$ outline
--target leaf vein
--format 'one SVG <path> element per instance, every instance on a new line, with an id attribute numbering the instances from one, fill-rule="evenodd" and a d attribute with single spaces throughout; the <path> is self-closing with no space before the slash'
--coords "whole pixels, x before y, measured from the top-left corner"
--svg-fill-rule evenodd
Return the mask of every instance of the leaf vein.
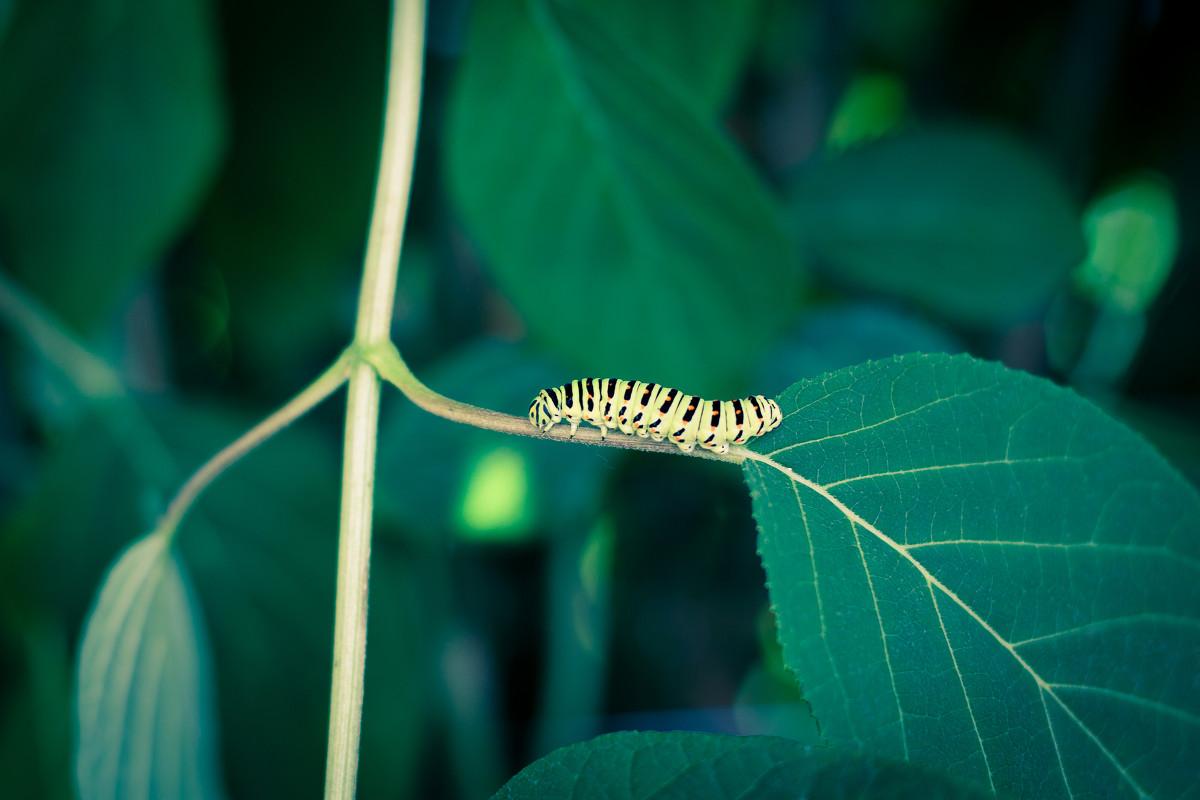
<path id="1" fill-rule="evenodd" d="M 1043 688 L 1039 688 L 1039 698 L 1042 703 L 1047 725 L 1055 751 L 1057 761 L 1064 784 L 1068 796 L 1073 797 L 1074 795 L 1070 787 L 1069 779 L 1066 773 L 1065 766 L 1063 762 L 1062 755 L 1055 730 L 1045 698 L 1047 690 Z"/>
<path id="2" fill-rule="evenodd" d="M 1200 620 L 1195 619 L 1175 614 L 1154 612 L 1106 618 L 1067 628 L 1047 634 L 1013 642 L 1014 648 L 1060 637 L 1094 628 L 1101 628 L 1122 623 L 1145 622 L 1162 622 L 1200 629 Z"/>
<path id="3" fill-rule="evenodd" d="M 860 555 L 873 603 L 882 641 L 885 660 L 892 688 L 892 692 L 896 705 L 905 760 L 909 760 L 909 753 L 904 715 L 899 693 L 896 687 L 895 674 L 891 661 L 887 640 L 888 635 L 883 622 L 878 600 L 878 596 L 874 588 L 870 569 L 868 565 L 858 532 L 858 526 L 851 522 L 851 530 L 854 534 L 856 547 Z"/>
<path id="4" fill-rule="evenodd" d="M 978 727 L 977 721 L 970 697 L 966 689 L 962 674 L 942 615 L 932 583 L 927 580 L 927 584 L 937 617 L 959 682 L 977 740 L 982 757 L 992 793 L 997 793 L 986 749 Z"/>
<path id="5" fill-rule="evenodd" d="M 913 565 L 927 581 L 933 584 L 960 607 L 1003 647 L 1044 692 L 1048 694 L 1060 705 L 1085 735 L 1092 740 L 1115 766 L 1120 776 L 1142 797 L 1149 796 L 1086 724 L 1076 716 L 1034 668 L 1020 655 L 1012 645 L 983 619 L 978 612 L 947 587 L 910 553 L 907 548 L 877 529 L 828 491 L 829 486 L 822 486 L 798 474 L 789 468 L 753 451 L 747 451 L 747 458 L 761 462 L 781 472 L 796 484 L 803 485 L 820 495 L 850 520 L 867 530 Z M 802 510 L 798 490 L 794 487 L 799 505 Z"/>
<path id="6" fill-rule="evenodd" d="M 1044 457 L 1019 459 L 1002 459 L 987 461 L 946 464 L 868 474 L 844 479 L 824 485 L 823 489 L 831 489 L 837 486 L 876 478 L 957 469 L 1004 465 L 1020 465 L 1077 461 L 1081 457 L 1073 456 L 1048 456 Z"/>
<path id="7" fill-rule="evenodd" d="M 835 434 L 830 434 L 816 439 L 812 439 L 772 451 L 768 455 L 773 456 L 791 450 L 822 442 L 831 439 L 845 438 L 901 419 L 947 401 L 961 399 L 986 390 L 993 387 L 980 388 L 964 394 L 938 398 L 938 399 L 904 412 L 894 413 L 894 415 L 874 423 Z M 825 396 L 804 407 L 800 407 L 784 416 L 784 420 L 829 397 Z"/>
<path id="8" fill-rule="evenodd" d="M 1055 549 L 1089 549 L 1103 551 L 1114 551 L 1120 553 L 1145 553 L 1167 557 L 1200 571 L 1200 560 L 1182 554 L 1164 547 L 1155 547 L 1133 544 L 1105 543 L 1089 541 L 1081 542 L 1028 542 L 1012 540 L 986 540 L 953 539 L 947 540 L 904 544 L 900 546 L 907 550 L 939 546 L 964 544 Z"/>
<path id="9" fill-rule="evenodd" d="M 1052 688 L 1075 690 L 1095 693 L 1131 704 L 1147 707 L 1155 712 L 1172 716 L 1194 726 L 1200 727 L 1200 716 L 1188 712 L 1162 702 L 1151 700 L 1142 696 L 1094 685 L 1061 683 L 1047 684 Z"/>

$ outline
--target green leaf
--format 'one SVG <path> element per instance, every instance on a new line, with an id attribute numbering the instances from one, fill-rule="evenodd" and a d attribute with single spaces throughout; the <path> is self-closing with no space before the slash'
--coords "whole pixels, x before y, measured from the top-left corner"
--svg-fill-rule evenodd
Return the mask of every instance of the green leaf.
<path id="1" fill-rule="evenodd" d="M 211 675 L 198 609 L 177 558 L 161 535 L 150 534 L 122 553 L 103 583 L 95 607 L 87 622 L 79 662 L 77 720 L 79 737 L 75 772 L 83 800 L 99 798 L 213 798 L 221 796 L 215 746 Z"/>
<path id="2" fill-rule="evenodd" d="M 857 75 L 843 93 L 833 114 L 826 140 L 828 146 L 834 150 L 842 150 L 868 142 L 897 131 L 905 121 L 907 102 L 907 88 L 901 78 L 891 73 L 880 72 Z"/>
<path id="3" fill-rule="evenodd" d="M 1084 228 L 1088 243 L 1088 257 L 1076 274 L 1076 281 L 1092 297 L 1128 313 L 1142 312 L 1153 302 L 1169 275 L 1177 254 L 1179 235 L 1178 213 L 1171 189 L 1161 177 L 1153 174 L 1131 177 L 1097 197 L 1085 212 Z"/>
<path id="4" fill-rule="evenodd" d="M 798 298 L 802 276 L 775 203 L 747 162 L 686 94 L 672 88 L 632 50 L 585 13 L 550 0 L 499 0 L 477 4 L 449 115 L 447 166 L 451 192 L 498 279 L 534 334 L 583 374 L 640 377 L 687 387 L 689 392 L 717 395 L 742 390 L 736 381 L 747 372 L 746 353 L 760 349 L 784 326 Z"/>
<path id="5" fill-rule="evenodd" d="M 764 18 L 764 0 L 712 0 L 698 4 L 690 0 L 659 0 L 650 4 L 633 0 L 565 0 L 571 4 L 588 10 L 632 47 L 667 72 L 669 79 L 688 89 L 709 114 L 721 111 L 742 75 Z"/>
<path id="6" fill-rule="evenodd" d="M 992 790 L 1021 797 L 1124 796 L 1183 797 L 1200 792 L 1200 672 L 1200 496 L 1143 440 L 1073 393 L 1042 379 L 963 356 L 911 355 L 851 368 L 791 387 L 779 399 L 786 419 L 744 466 L 760 528 L 760 545 L 785 656 L 826 735 L 835 743 L 940 767 Z"/>
<path id="7" fill-rule="evenodd" d="M 559 797 L 574 800 L 638 800 L 642 798 L 728 798 L 734 800 L 792 800 L 800 796 L 817 800 L 851 797 L 867 800 L 887 798 L 981 798 L 986 796 L 932 771 L 907 764 L 884 762 L 773 737 L 743 737 L 686 732 L 618 732 L 557 750 L 521 771 L 494 795 L 494 800 L 551 800 Z"/>
<path id="8" fill-rule="evenodd" d="M 1085 253 L 1076 210 L 1064 187 L 1032 154 L 1012 140 L 982 128 L 929 128 L 873 143 L 820 163 L 799 178 L 792 190 L 792 212 L 801 238 L 827 261 L 837 277 L 875 291 L 911 299 L 963 324 L 995 325 L 1038 309 Z"/>
<path id="9" fill-rule="evenodd" d="M 74 325 L 88 327 L 102 318 L 135 280 L 150 267 L 178 233 L 216 167 L 223 136 L 223 116 L 213 26 L 206 0 L 81 5 L 67 0 L 40 0 L 19 5 L 0 53 L 0 218 L 5 220 L 3 259 L 59 314 Z"/>

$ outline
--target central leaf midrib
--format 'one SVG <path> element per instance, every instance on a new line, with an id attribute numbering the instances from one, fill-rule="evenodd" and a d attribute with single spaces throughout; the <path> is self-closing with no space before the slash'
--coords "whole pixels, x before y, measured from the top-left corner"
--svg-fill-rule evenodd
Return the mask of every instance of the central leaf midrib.
<path id="1" fill-rule="evenodd" d="M 578 72 L 578 67 L 563 40 L 563 35 L 545 7 L 545 0 L 526 0 L 529 15 L 542 39 L 546 49 L 559 68 L 554 72 L 561 78 L 564 97 L 575 110 L 580 129 L 592 140 L 596 159 L 610 176 L 609 184 L 617 199 L 617 212 L 630 236 L 631 241 L 638 242 L 652 253 L 658 250 L 648 228 L 640 220 L 649 218 L 648 207 L 639 194 L 629 188 L 632 182 L 628 178 L 628 169 L 614 157 L 616 149 L 613 137 L 605 121 L 592 110 L 599 103 Z"/>

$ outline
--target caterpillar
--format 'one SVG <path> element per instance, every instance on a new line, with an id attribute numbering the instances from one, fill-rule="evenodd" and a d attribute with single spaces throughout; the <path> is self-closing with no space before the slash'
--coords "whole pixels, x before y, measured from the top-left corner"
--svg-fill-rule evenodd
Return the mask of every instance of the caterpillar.
<path id="1" fill-rule="evenodd" d="M 777 401 L 758 395 L 730 401 L 706 400 L 658 384 L 622 380 L 588 378 L 541 391 L 530 405 L 529 421 L 540 430 L 548 431 L 557 423 L 564 420 L 570 424 L 572 437 L 582 421 L 600 428 L 603 438 L 609 429 L 661 441 L 668 438 L 684 452 L 691 452 L 697 444 L 706 449 L 719 453 L 727 452 L 730 444 L 739 444 L 776 428 L 783 418 Z"/>

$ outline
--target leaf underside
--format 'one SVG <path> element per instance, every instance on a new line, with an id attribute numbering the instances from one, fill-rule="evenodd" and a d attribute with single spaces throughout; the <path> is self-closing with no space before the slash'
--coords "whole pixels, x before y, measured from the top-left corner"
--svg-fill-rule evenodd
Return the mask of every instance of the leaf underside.
<path id="1" fill-rule="evenodd" d="M 188 798 L 195 800 L 221 797 L 215 750 L 216 724 L 212 716 L 212 692 L 210 666 L 195 599 L 178 562 L 162 535 L 152 534 L 136 542 L 121 555 L 103 582 L 97 603 L 88 620 L 81 650 L 78 685 L 76 777 L 80 795 L 87 800 L 102 798 Z"/>
<path id="2" fill-rule="evenodd" d="M 850 368 L 790 388 L 779 398 L 786 419 L 744 466 L 760 528 L 760 547 L 787 661 L 831 742 L 940 767 L 1001 794 L 1045 798 L 1082 796 L 1179 798 L 1200 796 L 1200 508 L 1196 492 L 1141 439 L 1078 396 L 1041 379 L 962 356 L 911 355 Z"/>

